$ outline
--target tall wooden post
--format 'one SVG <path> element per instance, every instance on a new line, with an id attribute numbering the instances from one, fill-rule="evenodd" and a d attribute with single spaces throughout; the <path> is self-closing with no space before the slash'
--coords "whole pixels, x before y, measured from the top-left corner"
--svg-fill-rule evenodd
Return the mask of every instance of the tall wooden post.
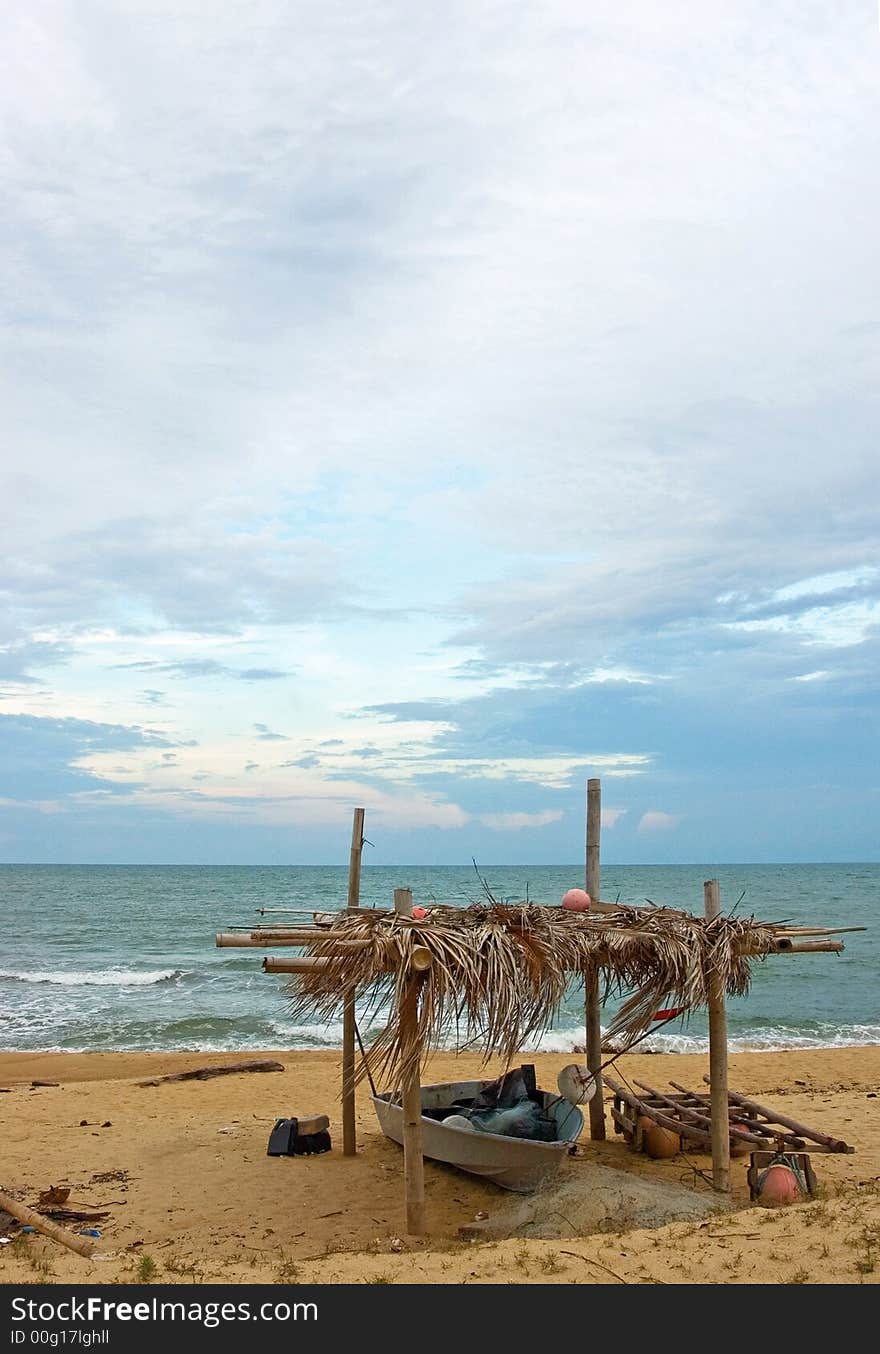
<path id="1" fill-rule="evenodd" d="M 406 1218 L 407 1233 L 422 1236 L 425 1226 L 424 1167 L 422 1147 L 422 1111 L 420 1082 L 421 1048 L 410 1067 L 403 1069 L 402 1104 L 404 1127 L 404 1163 Z M 402 1030 L 411 1037 L 405 1041 L 411 1044 L 417 1042 L 419 979 L 416 972 L 409 972 L 405 982 L 400 1015 Z M 394 910 L 401 915 L 412 916 L 413 901 L 411 889 L 394 889 Z"/>
<path id="2" fill-rule="evenodd" d="M 589 1103 L 590 1135 L 592 1140 L 605 1140 L 605 1124 L 603 1086 L 601 1071 L 602 1050 L 599 991 L 599 969 L 593 964 L 585 973 L 586 1013 L 586 1055 L 588 1068 L 595 1082 L 595 1093 Z M 599 779 L 589 779 L 587 787 L 586 863 L 586 890 L 592 899 L 600 900 L 600 885 L 601 783 Z"/>
<path id="3" fill-rule="evenodd" d="M 350 1157 L 356 1154 L 355 1094 L 354 1087 L 355 1061 L 355 994 L 353 989 L 345 996 L 343 1011 L 342 1096 L 343 1154 Z M 365 809 L 355 808 L 353 814 L 353 822 L 348 885 L 347 908 L 359 908 L 361 862 L 363 843 Z"/>
<path id="4" fill-rule="evenodd" d="M 709 1025 L 710 1092 L 711 1108 L 711 1137 L 714 1189 L 719 1192 L 730 1193 L 730 1140 L 728 1086 L 728 1052 L 724 976 L 713 968 L 707 976 Z M 706 920 L 711 920 L 721 914 L 720 888 L 717 879 L 704 882 L 704 903 Z"/>

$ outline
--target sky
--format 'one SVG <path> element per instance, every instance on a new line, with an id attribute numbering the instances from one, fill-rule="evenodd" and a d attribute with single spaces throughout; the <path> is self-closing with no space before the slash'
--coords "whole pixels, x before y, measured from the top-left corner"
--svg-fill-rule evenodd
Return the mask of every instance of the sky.
<path id="1" fill-rule="evenodd" d="M 878 460 L 880 37 L 874 0 L 648 0 L 457 0 L 435 7 L 390 0 L 9 0 L 2 11 L 0 495 L 0 860 L 14 862 L 346 863 L 354 805 L 366 808 L 367 863 L 565 863 L 583 860 L 585 781 L 602 778 L 603 858 L 617 863 L 880 860 Z"/>

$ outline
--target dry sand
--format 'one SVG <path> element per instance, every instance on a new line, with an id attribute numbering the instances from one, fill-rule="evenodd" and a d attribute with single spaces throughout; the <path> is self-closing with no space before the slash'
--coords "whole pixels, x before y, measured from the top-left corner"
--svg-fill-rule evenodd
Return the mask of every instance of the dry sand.
<path id="1" fill-rule="evenodd" d="M 711 1166 L 705 1157 L 657 1162 L 632 1154 L 611 1130 L 605 1145 L 583 1140 L 577 1156 L 567 1160 L 555 1195 L 526 1201 L 440 1165 L 425 1163 L 429 1235 L 416 1241 L 404 1235 L 401 1150 L 380 1135 L 365 1087 L 358 1095 L 359 1151 L 354 1159 L 341 1155 L 338 1055 L 322 1052 L 251 1054 L 0 1054 L 0 1135 L 0 1188 L 29 1204 L 50 1184 L 72 1186 L 70 1204 L 108 1208 L 95 1258 L 87 1261 L 46 1239 L 28 1234 L 0 1249 L 0 1283 L 137 1282 L 149 1269 L 160 1282 L 445 1283 L 875 1283 L 880 1271 L 880 1046 L 859 1049 L 732 1055 L 731 1086 L 810 1126 L 846 1139 L 857 1149 L 854 1155 L 814 1154 L 820 1197 L 783 1210 L 750 1207 L 745 1176 L 749 1158 L 733 1161 L 733 1211 L 721 1210 L 703 1175 Z M 276 1116 L 329 1112 L 333 1152 L 309 1158 L 267 1158 L 266 1141 Z M 618 1063 L 618 1072 L 668 1090 L 670 1078 L 698 1089 L 708 1061 L 699 1055 L 629 1055 Z M 140 1088 L 137 1079 L 246 1057 L 276 1056 L 286 1071 Z M 473 1056 L 436 1055 L 425 1079 L 437 1081 L 487 1075 Z M 513 1234 L 506 1240 L 467 1242 L 457 1232 L 481 1213 Z M 552 1087 L 565 1055 L 523 1055 L 537 1064 L 540 1085 Z M 31 1088 L 33 1078 L 60 1082 L 58 1087 Z"/>

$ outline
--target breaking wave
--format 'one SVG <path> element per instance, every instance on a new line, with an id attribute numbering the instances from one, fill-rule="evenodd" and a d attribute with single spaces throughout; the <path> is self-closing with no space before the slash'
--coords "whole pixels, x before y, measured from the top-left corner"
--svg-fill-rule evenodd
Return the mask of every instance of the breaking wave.
<path id="1" fill-rule="evenodd" d="M 185 976 L 184 971 L 175 969 L 136 971 L 120 969 L 109 969 L 94 971 L 31 971 L 24 973 L 0 971 L 0 979 L 31 984 L 51 984 L 65 987 L 98 986 L 140 987 L 175 982 Z"/>

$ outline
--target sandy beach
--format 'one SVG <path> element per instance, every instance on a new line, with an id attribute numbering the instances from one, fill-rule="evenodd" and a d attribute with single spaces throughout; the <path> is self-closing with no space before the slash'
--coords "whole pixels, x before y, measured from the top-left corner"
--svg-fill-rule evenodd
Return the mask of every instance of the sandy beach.
<path id="1" fill-rule="evenodd" d="M 595 1146 L 583 1137 L 577 1156 L 567 1159 L 554 1198 L 523 1200 L 443 1166 L 426 1162 L 428 1234 L 417 1241 L 404 1234 L 402 1152 L 380 1134 L 365 1086 L 358 1091 L 358 1156 L 341 1155 L 338 1054 L 326 1052 L 266 1052 L 283 1063 L 285 1071 L 140 1087 L 138 1080 L 196 1067 L 240 1060 L 242 1054 L 0 1054 L 0 1189 L 31 1205 L 49 1185 L 71 1186 L 69 1205 L 108 1212 L 94 1259 L 85 1260 L 47 1239 L 28 1234 L 0 1248 L 0 1283 L 102 1282 L 243 1283 L 875 1283 L 880 1269 L 880 1047 L 861 1048 L 732 1055 L 730 1085 L 783 1113 L 853 1144 L 854 1155 L 813 1154 L 819 1197 L 782 1210 L 751 1207 L 746 1180 L 747 1158 L 734 1160 L 732 1210 L 723 1208 L 707 1183 L 710 1160 L 690 1154 L 659 1162 L 631 1153 L 608 1124 L 608 1141 Z M 268 1158 L 265 1143 L 276 1116 L 328 1112 L 334 1150 L 308 1158 Z M 703 1055 L 632 1055 L 621 1059 L 617 1072 L 668 1090 L 670 1078 L 697 1088 L 708 1065 Z M 483 1075 L 478 1057 L 437 1054 L 422 1080 Z M 564 1055 L 523 1055 L 536 1063 L 540 1085 L 553 1086 Z M 495 1235 L 474 1242 L 459 1235 L 480 1213 Z M 33 1088 L 35 1079 L 60 1084 Z"/>

